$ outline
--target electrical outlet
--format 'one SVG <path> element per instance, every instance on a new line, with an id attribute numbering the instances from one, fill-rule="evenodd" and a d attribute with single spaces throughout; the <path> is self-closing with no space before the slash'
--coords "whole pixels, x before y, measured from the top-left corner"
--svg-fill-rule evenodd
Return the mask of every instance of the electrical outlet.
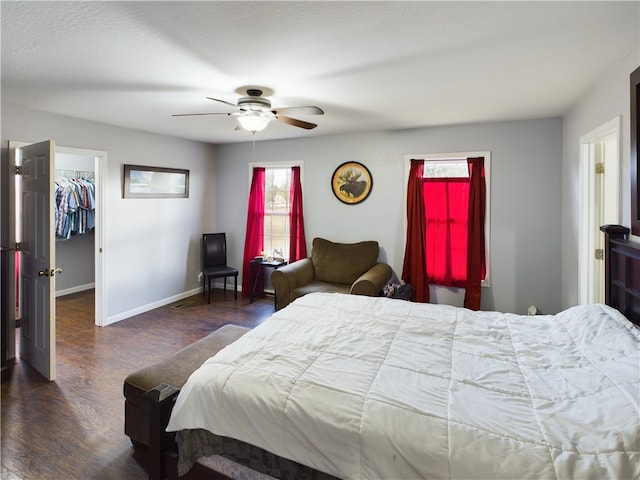
<path id="1" fill-rule="evenodd" d="M 200 272 L 198 274 L 198 282 L 201 282 L 203 279 L 203 274 L 204 273 Z"/>

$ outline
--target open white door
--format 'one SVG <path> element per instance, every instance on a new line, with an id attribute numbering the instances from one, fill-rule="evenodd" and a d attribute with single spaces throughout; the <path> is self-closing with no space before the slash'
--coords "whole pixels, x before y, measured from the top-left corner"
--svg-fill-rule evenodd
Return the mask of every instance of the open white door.
<path id="1" fill-rule="evenodd" d="M 55 143 L 51 140 L 21 148 L 22 200 L 21 257 L 22 261 L 21 280 L 23 295 L 22 325 L 20 329 L 20 357 L 32 366 L 48 380 L 55 380 L 56 331 L 55 326 L 55 300 L 54 275 L 59 272 L 55 267 L 55 253 L 54 210 L 52 206 L 52 191 L 54 180 Z"/>

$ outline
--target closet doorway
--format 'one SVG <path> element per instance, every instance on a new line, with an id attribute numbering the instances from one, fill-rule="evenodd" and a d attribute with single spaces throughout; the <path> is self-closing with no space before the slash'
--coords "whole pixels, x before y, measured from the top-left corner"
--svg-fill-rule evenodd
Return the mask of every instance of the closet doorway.
<path id="1" fill-rule="evenodd" d="M 56 151 L 55 160 L 55 172 L 56 192 L 60 192 L 56 197 L 56 208 L 59 208 L 61 203 L 66 202 L 69 195 L 73 198 L 78 198 L 86 195 L 85 203 L 94 208 L 76 208 L 69 216 L 72 221 L 65 221 L 65 215 L 59 215 L 55 238 L 56 266 L 62 269 L 63 274 L 56 276 L 55 291 L 55 296 L 59 297 L 83 291 L 94 289 L 96 285 L 95 265 L 96 245 L 95 232 L 96 164 L 96 157 L 92 155 L 69 153 Z"/>
<path id="2" fill-rule="evenodd" d="M 86 162 L 89 166 L 93 165 L 93 182 L 95 186 L 95 212 L 94 227 L 92 235 L 92 246 L 84 245 L 84 259 L 91 267 L 95 293 L 95 311 L 94 322 L 96 326 L 104 326 L 106 321 L 105 275 L 104 264 L 105 260 L 104 249 L 104 235 L 105 207 L 107 152 L 100 150 L 94 150 L 60 146 L 56 145 L 56 168 L 65 171 L 64 167 L 73 166 L 69 162 Z M 77 272 L 79 266 L 73 266 L 73 251 L 66 250 L 65 254 L 70 265 L 68 269 L 69 275 L 64 278 L 69 286 L 65 287 L 60 276 L 60 287 L 56 285 L 56 295 L 74 292 L 89 286 L 85 281 L 90 283 L 91 276 L 87 277 Z M 57 255 L 61 255 L 60 247 L 56 247 Z"/>

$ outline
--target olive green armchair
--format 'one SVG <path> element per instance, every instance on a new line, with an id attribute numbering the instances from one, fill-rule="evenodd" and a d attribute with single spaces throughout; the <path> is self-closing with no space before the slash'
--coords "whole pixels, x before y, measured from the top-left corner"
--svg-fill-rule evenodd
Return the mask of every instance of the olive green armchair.
<path id="1" fill-rule="evenodd" d="M 315 238 L 312 243 L 311 256 L 297 261 L 273 271 L 270 278 L 276 294 L 276 310 L 283 308 L 297 298 L 312 292 L 335 292 L 371 296 L 378 296 L 392 276 L 392 269 L 388 264 L 378 262 L 379 246 L 377 241 L 365 241 L 351 244 L 343 243 L 336 243 L 320 238 Z"/>

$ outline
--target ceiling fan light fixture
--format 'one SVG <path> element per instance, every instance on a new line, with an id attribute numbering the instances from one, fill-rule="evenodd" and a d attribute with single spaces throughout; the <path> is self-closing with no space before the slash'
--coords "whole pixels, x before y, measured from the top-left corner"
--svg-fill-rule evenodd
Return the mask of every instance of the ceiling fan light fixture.
<path id="1" fill-rule="evenodd" d="M 234 112 L 229 113 L 223 112 L 176 114 L 172 116 L 215 115 L 226 115 L 236 117 L 238 121 L 235 130 L 246 130 L 254 133 L 264 130 L 271 120 L 276 120 L 282 123 L 307 130 L 315 128 L 316 124 L 291 117 L 292 114 L 311 115 L 323 115 L 324 111 L 316 106 L 284 107 L 272 109 L 270 100 L 262 96 L 264 93 L 262 89 L 251 87 L 242 87 L 241 90 L 248 95 L 238 99 L 236 104 L 225 100 L 212 97 L 205 98 L 235 108 Z"/>
<path id="2" fill-rule="evenodd" d="M 243 129 L 253 132 L 258 132 L 263 130 L 269 123 L 271 119 L 267 117 L 259 115 L 244 115 L 238 117 L 238 122 Z"/>

